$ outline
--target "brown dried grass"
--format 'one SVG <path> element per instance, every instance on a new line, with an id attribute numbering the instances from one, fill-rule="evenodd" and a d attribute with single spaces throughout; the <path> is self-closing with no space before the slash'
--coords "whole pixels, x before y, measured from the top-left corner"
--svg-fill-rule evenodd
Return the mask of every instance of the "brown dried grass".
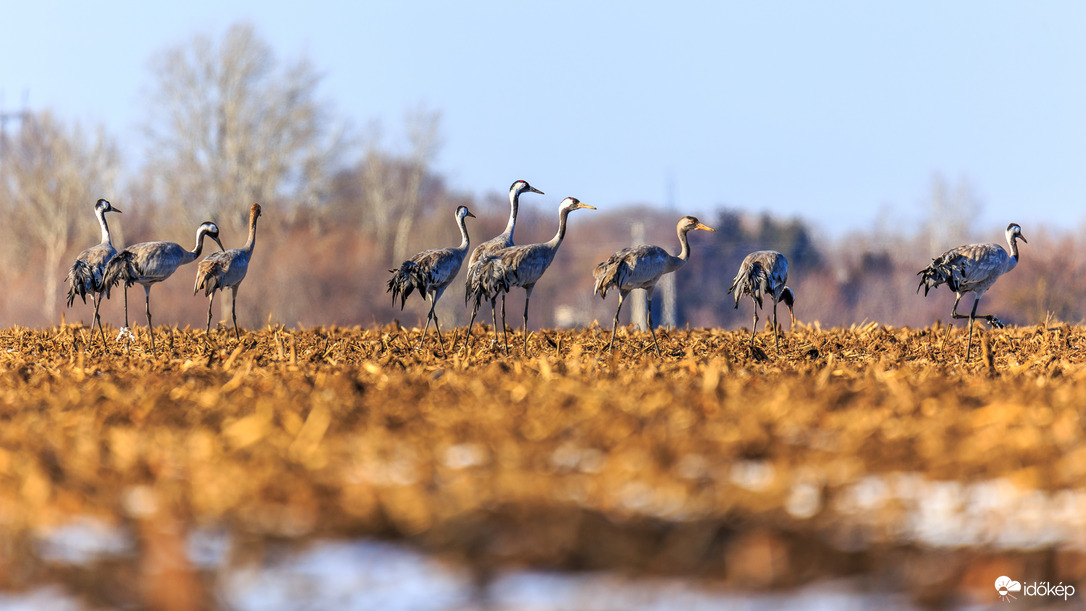
<path id="1" fill-rule="evenodd" d="M 144 350 L 145 329 L 131 347 L 115 343 L 103 354 L 86 326 L 0 330 L 0 577 L 11 588 L 42 568 L 22 557 L 34 532 L 84 515 L 124 524 L 219 524 L 244 537 L 392 536 L 467 559 L 482 567 L 511 562 L 565 568 L 616 568 L 720 577 L 749 585 L 782 586 L 822 576 L 858 573 L 894 562 L 868 549 L 846 552 L 824 542 L 844 518 L 829 511 L 836 490 L 869 474 L 908 472 L 934 480 L 1009 479 L 1026 490 L 1086 489 L 1086 455 L 1081 407 L 1086 404 L 1085 329 L 1067 326 L 977 329 L 982 349 L 966 364 L 964 329 L 937 326 L 915 329 L 869 325 L 847 329 L 804 326 L 785 336 L 778 355 L 768 334 L 760 333 L 754 350 L 747 346 L 748 331 L 678 330 L 658 332 L 664 356 L 655 355 L 649 334 L 620 330 L 614 355 L 605 352 L 609 329 L 532 332 L 527 356 L 516 333 L 510 355 L 490 347 L 488 330 L 478 326 L 470 355 L 460 344 L 443 359 L 433 338 L 417 352 L 418 328 L 268 328 L 243 334 L 240 346 L 224 328 L 209 340 L 202 331 L 157 328 L 158 356 Z M 826 509 L 805 520 L 783 511 L 791 482 L 817 472 Z M 762 487 L 741 486 L 726 474 L 747 464 L 770 465 L 775 477 Z M 971 552 L 943 577 L 952 592 L 966 583 L 977 558 Z M 942 592 L 925 581 L 925 595 Z"/>

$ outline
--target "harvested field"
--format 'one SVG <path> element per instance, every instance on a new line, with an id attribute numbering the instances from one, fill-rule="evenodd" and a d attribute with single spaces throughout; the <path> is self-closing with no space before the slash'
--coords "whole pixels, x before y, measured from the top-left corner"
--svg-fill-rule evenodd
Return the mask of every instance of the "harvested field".
<path id="1" fill-rule="evenodd" d="M 656 356 L 648 333 L 620 332 L 614 356 L 605 353 L 610 328 L 533 332 L 527 357 L 516 333 L 510 355 L 490 349 L 489 331 L 477 326 L 473 348 L 441 356 L 435 341 L 415 352 L 419 329 L 268 328 L 244 334 L 240 346 L 223 330 L 209 344 L 203 331 L 157 328 L 158 357 L 144 350 L 144 329 L 130 348 L 114 342 L 104 354 L 84 326 L 0 332 L 0 587 L 9 593 L 56 583 L 88 606 L 213 607 L 222 605 L 222 573 L 319 540 L 398 540 L 469 570 L 478 589 L 507 567 L 585 571 L 686 580 L 730 591 L 778 592 L 843 578 L 859 593 L 900 593 L 908 605 L 994 604 L 996 577 L 1086 586 L 1086 328 L 1061 325 L 978 330 L 981 349 L 965 364 L 965 329 L 940 326 L 910 330 L 872 324 L 845 330 L 800 325 L 775 351 L 768 333 L 748 348 L 749 331 L 681 330 L 658 332 L 664 355 Z M 70 524 L 92 524 L 124 533 L 118 549 L 74 562 L 57 556 L 55 534 Z M 214 564 L 193 560 L 191 533 L 222 532 L 229 550 Z"/>

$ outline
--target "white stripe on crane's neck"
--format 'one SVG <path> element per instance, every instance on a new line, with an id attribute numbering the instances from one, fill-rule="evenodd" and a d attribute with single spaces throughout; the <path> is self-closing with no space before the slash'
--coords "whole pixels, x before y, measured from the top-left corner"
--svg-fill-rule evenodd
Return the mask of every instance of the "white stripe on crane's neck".
<path id="1" fill-rule="evenodd" d="M 519 190 L 520 180 L 512 185 L 509 192 L 510 210 L 510 216 L 502 235 L 506 235 L 511 242 L 515 229 L 516 220 L 518 213 L 520 189 Z"/>
<path id="2" fill-rule="evenodd" d="M 95 212 L 99 222 L 101 230 L 101 243 L 108 243 L 112 245 L 110 233 L 107 222 L 105 217 L 106 211 L 105 207 L 100 207 L 96 206 Z"/>

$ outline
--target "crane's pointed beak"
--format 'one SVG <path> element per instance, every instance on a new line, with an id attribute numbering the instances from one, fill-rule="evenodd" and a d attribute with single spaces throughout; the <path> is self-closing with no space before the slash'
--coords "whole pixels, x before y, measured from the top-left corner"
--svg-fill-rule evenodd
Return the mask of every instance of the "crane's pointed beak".
<path id="1" fill-rule="evenodd" d="M 225 249 L 222 244 L 220 239 L 216 236 L 213 236 L 214 241 L 219 245 L 221 251 L 225 251 Z"/>
<path id="2" fill-rule="evenodd" d="M 110 211 L 116 212 L 118 213 L 122 213 L 122 211 L 121 210 L 114 207 L 111 207 Z"/>
<path id="3" fill-rule="evenodd" d="M 582 203 L 578 203 L 578 208 L 589 209 L 596 210 L 597 208 L 593 206 L 586 204 Z"/>
<path id="4" fill-rule="evenodd" d="M 695 229 L 705 230 L 708 231 L 715 232 L 716 230 L 710 227 L 699 222 L 695 227 Z"/>
<path id="5" fill-rule="evenodd" d="M 1028 240 L 1020 233 L 1019 232 L 1019 237 L 1024 243 L 1028 243 Z"/>
<path id="6" fill-rule="evenodd" d="M 544 192 L 534 187 L 529 186 L 529 191 L 535 193 L 543 195 L 545 193 Z"/>
<path id="7" fill-rule="evenodd" d="M 477 218 L 476 215 L 475 215 L 469 211 L 468 211 L 465 216 L 468 217 Z"/>

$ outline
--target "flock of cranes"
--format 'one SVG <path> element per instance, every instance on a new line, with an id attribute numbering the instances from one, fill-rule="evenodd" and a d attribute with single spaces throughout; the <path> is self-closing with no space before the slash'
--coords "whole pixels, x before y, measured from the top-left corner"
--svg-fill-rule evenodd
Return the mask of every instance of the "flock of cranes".
<path id="1" fill-rule="evenodd" d="M 431 320 L 443 354 L 447 354 L 435 307 L 468 258 L 464 299 L 472 305 L 471 318 L 465 332 L 465 346 L 470 348 L 471 328 L 481 305 L 489 300 L 494 322 L 494 345 L 499 344 L 497 302 L 501 297 L 501 328 L 506 352 L 509 348 L 505 317 L 505 296 L 514 287 L 524 288 L 526 296 L 523 317 L 524 348 L 527 353 L 528 312 L 532 291 L 554 259 L 565 237 L 569 213 L 575 210 L 596 208 L 569 196 L 559 204 L 559 226 L 551 241 L 517 246 L 513 240 L 521 194 L 544 192 L 519 179 L 509 189 L 510 217 L 503 233 L 477 246 L 468 257 L 470 242 L 466 219 L 476 217 L 466 206 L 458 206 L 454 216 L 462 238 L 458 246 L 422 251 L 391 270 L 386 290 L 403 307 L 412 292 L 417 291 L 430 305 L 418 348 L 423 347 Z M 150 302 L 150 286 L 168 278 L 181 266 L 199 259 L 205 237 L 209 237 L 221 247 L 198 264 L 194 294 L 203 289 L 208 302 L 207 332 L 209 336 L 215 292 L 229 287 L 235 304 L 237 291 L 247 272 L 256 239 L 256 226 L 262 210 L 258 203 L 251 206 L 248 239 L 242 248 L 226 250 L 219 238 L 219 228 L 209 220 L 197 227 L 195 247 L 190 251 L 173 242 L 157 241 L 134 244 L 118 252 L 113 244 L 106 217 L 109 212 L 122 213 L 105 199 L 99 199 L 93 208 L 101 229 L 102 242 L 81 252 L 67 274 L 69 308 L 77 297 L 92 297 L 94 308 L 92 331 L 97 324 L 104 350 L 107 341 L 99 313 L 102 297 L 109 298 L 111 289 L 122 282 L 125 290 L 125 328 L 128 324 L 127 288 L 135 283 L 143 286 L 151 349 L 155 351 Z M 924 293 L 945 283 L 956 294 L 951 319 L 969 319 L 966 361 L 970 359 L 973 323 L 978 317 L 999 328 L 1004 324 L 992 314 L 976 315 L 980 299 L 1001 275 L 1015 268 L 1019 258 L 1017 239 L 1026 242 L 1019 225 L 1012 223 L 1005 229 L 1009 251 L 994 243 L 964 245 L 947 251 L 918 273 Z M 692 216 L 684 216 L 676 226 L 680 249 L 675 256 L 658 246 L 644 245 L 621 249 L 594 268 L 594 293 L 604 299 L 611 288 L 619 292 L 608 350 L 613 350 L 619 315 L 626 297 L 635 289 L 645 290 L 648 299 L 647 322 L 657 354 L 662 354 L 652 325 L 652 295 L 660 278 L 681 268 L 690 257 L 689 232 L 693 230 L 716 231 Z M 744 296 L 749 296 L 754 304 L 750 345 L 754 344 L 760 310 L 767 296 L 773 303 L 772 323 L 776 348 L 780 351 L 777 304 L 785 303 L 794 326 L 795 293 L 788 285 L 788 263 L 782 252 L 761 250 L 746 255 L 727 292 L 734 295 L 736 309 Z M 971 291 L 975 296 L 970 315 L 956 313 L 962 296 Z M 236 339 L 241 342 L 235 312 L 232 320 Z"/>
<path id="2" fill-rule="evenodd" d="M 100 323 L 99 308 L 103 294 L 108 300 L 112 288 L 122 282 L 125 295 L 125 329 L 129 323 L 126 289 L 135 283 L 144 287 L 146 312 L 151 349 L 155 353 L 155 345 L 149 299 L 152 285 L 167 279 L 182 265 L 196 261 L 202 252 L 204 237 L 210 237 L 219 245 L 221 252 L 210 255 L 198 266 L 197 289 L 204 286 L 213 301 L 214 289 L 231 286 L 235 291 L 245 276 L 255 237 L 256 218 L 260 216 L 260 205 L 252 205 L 249 239 L 244 248 L 226 251 L 219 238 L 219 229 L 215 223 L 205 220 L 196 231 L 196 245 L 191 251 L 173 242 L 156 241 L 133 244 L 118 252 L 113 245 L 105 215 L 106 212 L 120 212 L 104 199 L 99 199 L 95 206 L 95 212 L 102 230 L 102 243 L 82 251 L 67 274 L 69 307 L 78 294 L 86 303 L 86 294 L 91 294 L 95 304 L 95 320 L 101 333 L 102 347 L 106 349 L 106 339 Z M 210 310 L 208 329 L 210 332 Z"/>

